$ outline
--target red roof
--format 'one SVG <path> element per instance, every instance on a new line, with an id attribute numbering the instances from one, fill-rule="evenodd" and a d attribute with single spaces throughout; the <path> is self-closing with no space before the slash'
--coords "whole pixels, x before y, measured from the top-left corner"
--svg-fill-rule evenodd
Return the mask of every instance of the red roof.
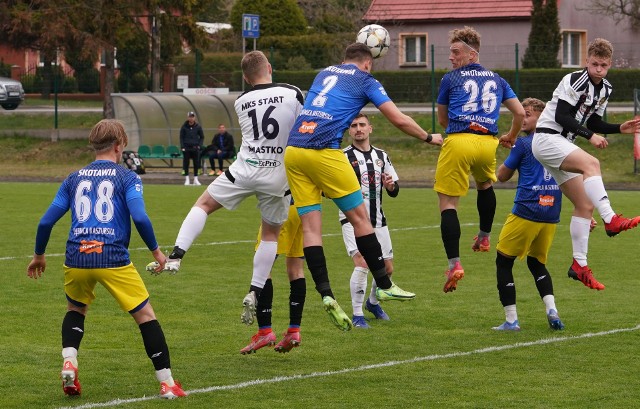
<path id="1" fill-rule="evenodd" d="M 373 0 L 362 20 L 369 22 L 382 21 L 423 20 L 491 19 L 497 19 L 530 18 L 532 7 L 532 0 L 488 0 L 484 1 L 462 0 Z"/>

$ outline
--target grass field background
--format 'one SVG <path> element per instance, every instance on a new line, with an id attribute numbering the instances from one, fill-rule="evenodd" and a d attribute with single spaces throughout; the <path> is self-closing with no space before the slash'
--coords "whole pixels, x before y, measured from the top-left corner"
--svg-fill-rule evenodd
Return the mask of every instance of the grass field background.
<path id="1" fill-rule="evenodd" d="M 639 323 L 640 276 L 637 271 L 640 228 L 608 239 L 601 223 L 591 236 L 589 264 L 598 279 L 608 287 L 598 293 L 565 276 L 572 257 L 569 232 L 570 206 L 565 206 L 548 263 L 553 278 L 558 309 L 567 330 L 555 333 L 548 328 L 544 308 L 524 261 L 516 262 L 514 271 L 518 294 L 520 333 L 501 333 L 490 329 L 505 320 L 495 285 L 495 242 L 512 203 L 514 190 L 497 190 L 498 205 L 490 253 L 472 253 L 470 246 L 478 227 L 474 191 L 460 201 L 459 215 L 462 226 L 461 257 L 466 274 L 455 293 L 442 293 L 446 258 L 441 244 L 436 196 L 431 189 L 402 189 L 397 199 L 384 199 L 395 253 L 395 282 L 418 295 L 413 302 L 383 304 L 392 321 L 370 321 L 371 329 L 342 332 L 330 325 L 309 274 L 301 346 L 287 355 L 265 348 L 248 357 L 239 354 L 257 328 L 240 324 L 241 302 L 249 286 L 254 241 L 259 218 L 253 198 L 234 212 L 223 210 L 209 217 L 206 228 L 185 257 L 179 274 L 153 277 L 143 271 L 151 256 L 134 229 L 130 256 L 143 277 L 170 348 L 174 375 L 192 395 L 173 402 L 160 401 L 152 364 L 146 356 L 137 326 L 101 286 L 89 313 L 78 361 L 84 394 L 78 399 L 67 399 L 60 388 L 60 326 L 66 308 L 61 267 L 69 224 L 68 215 L 55 226 L 47 252 L 48 266 L 44 278 L 36 281 L 26 278 L 26 268 L 33 251 L 37 223 L 57 191 L 58 183 L 0 183 L 1 286 L 3 295 L 0 340 L 4 376 L 0 408 L 120 407 L 127 408 L 251 408 L 370 408 L 374 407 L 521 408 L 634 408 L 640 400 Z M 163 249 L 171 249 L 182 220 L 204 187 L 145 185 L 146 206 Z M 352 265 L 344 250 L 335 205 L 324 202 L 324 243 L 334 293 L 345 310 L 351 314 L 348 286 Z M 274 267 L 274 327 L 279 339 L 288 322 L 288 285 L 282 259 Z M 630 215 L 638 213 L 639 192 L 609 191 L 615 211 Z"/>

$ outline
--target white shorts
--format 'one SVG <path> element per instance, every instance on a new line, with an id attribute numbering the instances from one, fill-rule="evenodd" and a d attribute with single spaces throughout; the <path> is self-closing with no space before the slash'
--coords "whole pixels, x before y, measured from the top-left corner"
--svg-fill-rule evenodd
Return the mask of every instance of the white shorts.
<path id="1" fill-rule="evenodd" d="M 532 143 L 532 151 L 534 156 L 544 167 L 556 181 L 559 186 L 581 174 L 567 171 L 560 170 L 561 164 L 568 155 L 576 150 L 581 149 L 559 134 L 536 133 L 534 135 Z"/>
<path id="2" fill-rule="evenodd" d="M 385 227 L 374 228 L 375 234 L 381 246 L 384 260 L 393 259 L 393 254 L 392 245 L 388 228 L 388 226 L 383 226 Z M 342 232 L 343 238 L 348 255 L 352 258 L 358 251 L 355 239 L 354 229 L 351 223 L 346 223 L 342 225 Z"/>
<path id="3" fill-rule="evenodd" d="M 247 197 L 254 196 L 258 199 L 258 203 L 257 207 L 260 211 L 263 220 L 272 225 L 281 225 L 287 220 L 290 202 L 290 194 L 282 197 L 257 191 L 253 188 L 245 187 L 231 182 L 225 172 L 214 180 L 207 188 L 207 192 L 219 203 L 227 210 L 233 210 Z"/>

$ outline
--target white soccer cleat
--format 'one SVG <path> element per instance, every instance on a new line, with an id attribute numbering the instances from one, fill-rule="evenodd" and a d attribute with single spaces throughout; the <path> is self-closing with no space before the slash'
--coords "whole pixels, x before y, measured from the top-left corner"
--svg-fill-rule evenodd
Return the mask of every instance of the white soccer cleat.
<path id="1" fill-rule="evenodd" d="M 146 270 L 154 275 L 158 275 L 162 273 L 162 272 L 166 272 L 170 274 L 174 274 L 178 272 L 180 268 L 181 259 L 170 259 L 168 258 L 166 263 L 164 269 L 158 272 L 156 270 L 160 264 L 156 260 L 146 265 Z"/>
<path id="2" fill-rule="evenodd" d="M 244 297 L 243 302 L 243 311 L 241 315 L 241 320 L 243 324 L 249 325 L 253 324 L 256 317 L 256 311 L 257 299 L 254 291 L 251 291 Z"/>

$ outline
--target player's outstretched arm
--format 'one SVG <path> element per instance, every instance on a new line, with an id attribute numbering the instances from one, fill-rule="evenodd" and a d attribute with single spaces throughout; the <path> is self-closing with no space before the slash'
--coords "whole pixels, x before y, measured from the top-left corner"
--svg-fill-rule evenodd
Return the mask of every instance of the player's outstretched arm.
<path id="1" fill-rule="evenodd" d="M 392 101 L 388 101 L 378 107 L 381 112 L 392 124 L 403 132 L 420 140 L 428 143 L 432 145 L 442 145 L 442 134 L 430 134 L 422 128 L 409 116 L 401 112 L 396 105 Z M 429 135 L 431 136 L 431 140 L 427 142 Z"/>

